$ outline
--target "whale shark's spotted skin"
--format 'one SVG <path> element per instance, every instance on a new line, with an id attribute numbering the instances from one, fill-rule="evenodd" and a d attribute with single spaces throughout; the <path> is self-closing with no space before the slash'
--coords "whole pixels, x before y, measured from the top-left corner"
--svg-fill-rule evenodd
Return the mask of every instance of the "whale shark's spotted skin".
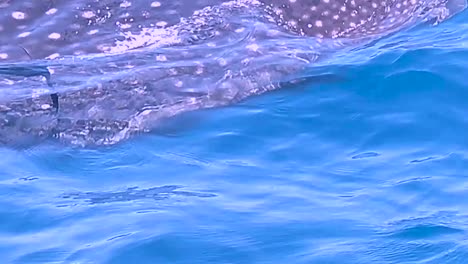
<path id="1" fill-rule="evenodd" d="M 194 12 L 208 6 L 218 5 L 229 0 L 158 0 L 91 0 L 79 1 L 57 0 L 5 0 L 0 3 L 0 61 L 9 61 L 28 60 L 30 55 L 33 59 L 52 58 L 67 55 L 79 55 L 105 52 L 109 51 L 109 44 L 122 37 L 120 33 L 138 33 L 150 28 L 167 28 L 178 24 L 182 18 L 190 17 Z M 245 1 L 255 9 L 262 9 L 273 18 L 274 22 L 285 27 L 290 31 L 304 35 L 322 38 L 348 38 L 364 36 L 387 31 L 398 27 L 412 17 L 418 8 L 429 2 L 436 3 L 443 0 L 260 0 L 258 1 Z M 24 52 L 23 47 L 28 51 L 29 55 Z"/>
<path id="2" fill-rule="evenodd" d="M 424 4 L 425 0 L 313 0 L 264 0 L 267 12 L 275 18 L 278 24 L 283 25 L 288 29 L 293 31 L 302 35 L 314 36 L 320 38 L 352 38 L 375 34 L 382 32 L 387 32 L 399 27 L 409 19 L 413 17 Z"/>
<path id="3" fill-rule="evenodd" d="M 8 87 L 16 85 L 36 87 L 41 91 L 27 98 L 0 100 L 0 145 L 14 145 L 18 143 L 54 138 L 65 143 L 84 146 L 115 144 L 135 134 L 151 130 L 161 119 L 192 110 L 222 106 L 281 87 L 286 76 L 299 71 L 318 58 L 317 51 L 334 39 L 357 39 L 377 35 L 384 35 L 400 28 L 420 15 L 436 8 L 441 19 L 454 13 L 437 0 L 237 0 L 230 2 L 222 0 L 133 0 L 85 0 L 79 1 L 57 0 L 4 0 L 0 5 L 0 85 Z M 46 58 L 53 71 L 50 77 L 44 66 L 28 67 L 29 55 L 34 59 Z M 50 95 L 54 89 L 59 89 L 59 107 L 57 112 Z M 299 49 L 286 39 L 302 40 L 307 48 Z M 271 40 L 283 35 L 278 32 L 294 35 L 271 45 Z M 35 80 L 34 74 L 48 77 L 48 83 Z M 23 65 L 10 67 L 6 63 L 23 61 Z M 465 8 L 463 4 L 456 7 L 455 12 Z M 317 42 L 309 42 L 310 37 L 315 37 Z M 104 56 L 83 56 L 97 53 Z"/>
<path id="4" fill-rule="evenodd" d="M 221 3 L 225 0 L 192 0 L 188 1 L 178 0 L 140 0 L 136 1 L 124 0 L 92 0 L 80 1 L 58 0 L 2 0 L 0 4 L 0 61 L 29 60 L 28 55 L 19 47 L 21 46 L 28 50 L 31 56 L 36 59 L 48 57 L 53 58 L 66 55 L 79 55 L 105 52 L 108 44 L 114 42 L 121 32 L 139 32 L 144 28 L 160 28 L 169 27 L 178 23 L 182 17 L 191 16 L 193 12 L 207 6 Z"/>

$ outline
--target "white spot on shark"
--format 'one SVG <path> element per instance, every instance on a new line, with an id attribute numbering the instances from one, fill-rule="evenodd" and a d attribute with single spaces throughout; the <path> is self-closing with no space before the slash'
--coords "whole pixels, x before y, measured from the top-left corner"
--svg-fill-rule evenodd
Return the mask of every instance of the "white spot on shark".
<path id="1" fill-rule="evenodd" d="M 32 33 L 30 32 L 22 32 L 24 33 L 20 33 L 18 36 L 19 38 L 23 38 L 28 36 Z"/>
<path id="2" fill-rule="evenodd" d="M 167 57 L 164 55 L 160 54 L 156 56 L 156 60 L 159 61 L 167 61 Z"/>
<path id="3" fill-rule="evenodd" d="M 42 104 L 41 107 L 42 110 L 47 110 L 51 108 L 51 105 L 49 104 Z"/>
<path id="4" fill-rule="evenodd" d="M 167 24 L 168 23 L 164 21 L 160 21 L 156 23 L 156 26 L 161 27 L 165 27 Z"/>
<path id="5" fill-rule="evenodd" d="M 183 87 L 184 82 L 183 84 L 183 82 L 179 80 L 180 81 L 175 82 L 175 84 L 174 85 L 179 88 Z"/>
<path id="6" fill-rule="evenodd" d="M 88 34 L 89 35 L 93 35 L 99 32 L 99 30 L 98 29 L 95 29 L 88 31 L 87 35 Z"/>
<path id="7" fill-rule="evenodd" d="M 132 3 L 128 1 L 125 1 L 121 3 L 120 6 L 120 7 L 125 8 L 129 7 L 133 4 Z"/>
<path id="8" fill-rule="evenodd" d="M 56 13 L 57 13 L 58 9 L 54 8 L 52 8 L 45 12 L 46 15 L 52 15 Z"/>
<path id="9" fill-rule="evenodd" d="M 55 40 L 60 38 L 62 36 L 58 33 L 54 33 L 56 32 L 49 34 L 48 37 L 49 39 L 53 39 Z"/>
<path id="10" fill-rule="evenodd" d="M 95 13 L 92 11 L 85 11 L 82 13 L 82 17 L 87 19 L 91 19 L 91 18 L 95 17 Z"/>
<path id="11" fill-rule="evenodd" d="M 20 20 L 24 20 L 26 18 L 26 14 L 22 12 L 16 11 L 11 14 L 14 19 Z"/>
<path id="12" fill-rule="evenodd" d="M 161 5 L 161 3 L 157 1 L 151 3 L 151 7 L 160 7 Z"/>
<path id="13" fill-rule="evenodd" d="M 257 52 L 259 49 L 259 45 L 255 43 L 254 43 L 247 45 L 246 48 L 252 51 Z"/>

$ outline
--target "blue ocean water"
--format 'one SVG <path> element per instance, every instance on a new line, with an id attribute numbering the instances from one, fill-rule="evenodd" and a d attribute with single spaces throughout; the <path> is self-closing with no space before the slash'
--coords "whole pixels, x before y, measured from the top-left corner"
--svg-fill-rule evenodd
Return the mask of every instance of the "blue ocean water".
<path id="1" fill-rule="evenodd" d="M 0 254 L 3 263 L 413 263 L 468 263 L 468 209 L 465 202 L 468 198 L 467 115 L 468 82 L 465 76 L 468 71 L 468 14 L 464 12 L 437 26 L 423 25 L 397 33 L 371 46 L 334 56 L 320 69 L 340 77 L 318 81 L 314 78 L 225 107 L 184 113 L 168 120 L 151 133 L 135 137 L 111 147 L 81 148 L 57 144 L 41 143 L 24 149 L 0 148 Z"/>

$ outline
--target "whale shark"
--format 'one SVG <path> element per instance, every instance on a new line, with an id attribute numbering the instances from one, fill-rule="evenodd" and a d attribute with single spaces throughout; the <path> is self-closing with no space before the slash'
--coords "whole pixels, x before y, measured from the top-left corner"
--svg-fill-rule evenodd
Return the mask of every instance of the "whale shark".
<path id="1" fill-rule="evenodd" d="M 185 112 L 230 105 L 252 96 L 278 89 L 301 80 L 297 74 L 308 67 L 319 63 L 322 58 L 346 46 L 377 39 L 422 21 L 430 21 L 437 24 L 465 9 L 467 4 L 461 0 L 247 0 L 222 1 L 218 0 L 170 1 L 88 0 L 72 2 L 63 0 L 35 1 L 8 0 L 0 3 L 0 84 L 5 88 L 0 94 L 0 145 L 15 146 L 50 140 L 81 147 L 113 145 L 138 134 L 150 132 L 163 120 Z"/>

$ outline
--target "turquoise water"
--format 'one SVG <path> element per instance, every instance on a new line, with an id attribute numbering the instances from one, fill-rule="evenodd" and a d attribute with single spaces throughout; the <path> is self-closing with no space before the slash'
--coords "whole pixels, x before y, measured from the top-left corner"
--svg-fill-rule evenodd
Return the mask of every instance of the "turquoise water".
<path id="1" fill-rule="evenodd" d="M 418 263 L 467 263 L 468 255 L 468 191 L 468 136 L 467 86 L 468 58 L 467 12 L 435 27 L 424 25 L 398 33 L 372 46 L 332 57 L 329 64 L 320 68 L 340 78 L 311 79 L 225 107 L 184 113 L 166 121 L 153 132 L 133 138 L 110 147 L 82 148 L 45 142 L 24 149 L 0 148 L 0 253 L 3 263 Z"/>

